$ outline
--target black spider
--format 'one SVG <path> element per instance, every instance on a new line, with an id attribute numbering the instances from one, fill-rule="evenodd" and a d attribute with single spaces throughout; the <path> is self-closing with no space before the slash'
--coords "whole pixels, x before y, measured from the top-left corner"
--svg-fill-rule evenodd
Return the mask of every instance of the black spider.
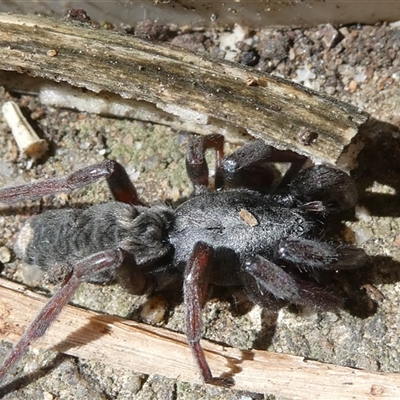
<path id="1" fill-rule="evenodd" d="M 360 267 L 367 260 L 363 250 L 347 246 L 336 246 L 316 239 L 324 216 L 354 207 L 358 198 L 352 179 L 344 172 L 333 167 L 319 165 L 300 171 L 305 159 L 289 151 L 279 151 L 258 140 L 246 145 L 228 157 L 223 156 L 223 135 L 191 138 L 186 160 L 187 170 L 194 185 L 196 196 L 174 209 L 163 205 L 149 207 L 142 204 L 123 167 L 113 161 L 107 161 L 79 170 L 64 178 L 44 181 L 0 190 L 0 201 L 6 203 L 35 198 L 84 186 L 104 177 L 117 201 L 95 205 L 86 209 L 69 209 L 48 211 L 32 218 L 23 226 L 16 240 L 16 252 L 25 262 L 39 266 L 51 280 L 63 279 L 63 283 L 29 327 L 0 369 L 0 379 L 34 339 L 43 335 L 82 281 L 107 283 L 116 279 L 133 294 L 145 294 L 166 290 L 174 283 L 183 279 L 184 303 L 186 307 L 186 331 L 189 343 L 203 379 L 207 383 L 227 385 L 232 384 L 232 378 L 213 378 L 200 344 L 201 330 L 201 313 L 210 285 L 238 287 L 255 303 L 267 307 L 274 300 L 284 300 L 295 304 L 335 309 L 341 300 L 298 276 L 300 271 L 318 269 L 334 270 Z M 215 148 L 217 153 L 215 187 L 230 186 L 234 189 L 208 191 L 208 168 L 203 154 L 209 148 Z M 268 194 L 265 189 L 275 180 L 275 174 L 269 166 L 269 162 L 292 162 L 290 167 L 279 184 Z"/>

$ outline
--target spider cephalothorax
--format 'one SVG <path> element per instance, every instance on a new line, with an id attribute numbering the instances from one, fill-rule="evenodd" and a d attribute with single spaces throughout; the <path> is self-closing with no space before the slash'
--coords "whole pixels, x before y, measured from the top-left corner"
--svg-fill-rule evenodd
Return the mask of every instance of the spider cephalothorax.
<path id="1" fill-rule="evenodd" d="M 33 340 L 42 335 L 74 293 L 80 282 L 107 283 L 116 280 L 135 295 L 167 290 L 172 283 L 183 281 L 184 302 L 186 307 L 186 331 L 190 347 L 205 382 L 228 385 L 232 383 L 231 378 L 216 378 L 212 376 L 200 344 L 201 328 L 201 313 L 210 285 L 232 286 L 243 292 L 255 303 L 266 307 L 275 299 L 302 305 L 330 308 L 339 306 L 341 300 L 300 277 L 296 272 L 317 269 L 342 269 L 359 267 L 366 261 L 364 251 L 348 246 L 335 246 L 317 239 L 323 218 L 330 214 L 351 208 L 356 204 L 357 196 L 352 179 L 344 172 L 333 167 L 322 165 L 300 170 L 305 159 L 289 151 L 279 151 L 258 140 L 246 145 L 228 157 L 223 156 L 223 137 L 218 134 L 204 137 L 193 137 L 190 142 L 186 160 L 187 170 L 195 189 L 195 196 L 174 209 L 163 205 L 149 207 L 142 204 L 124 169 L 116 162 L 108 160 L 77 171 L 66 177 L 0 190 L 0 201 L 10 203 L 23 199 L 34 198 L 87 185 L 101 178 L 106 178 L 116 201 L 98 205 L 82 210 L 69 209 L 48 211 L 29 220 L 19 233 L 16 243 L 16 252 L 25 262 L 37 265 L 53 280 L 63 279 L 62 285 L 27 330 L 0 370 L 0 378 Z M 209 148 L 215 148 L 217 152 L 215 183 L 216 191 L 208 191 L 208 168 L 203 154 Z M 272 162 L 291 162 L 290 167 L 278 185 L 267 191 L 275 175 L 267 165 Z"/>

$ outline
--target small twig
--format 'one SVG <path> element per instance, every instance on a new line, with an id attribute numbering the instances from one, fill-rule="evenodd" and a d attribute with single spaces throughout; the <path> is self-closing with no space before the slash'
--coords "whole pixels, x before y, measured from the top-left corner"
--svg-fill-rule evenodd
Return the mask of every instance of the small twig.
<path id="1" fill-rule="evenodd" d="M 11 130 L 13 136 L 22 154 L 23 154 L 36 160 L 41 158 L 46 152 L 48 148 L 48 144 L 44 139 L 40 139 L 34 130 L 23 115 L 18 105 L 12 101 L 8 101 L 3 105 L 2 110 L 4 116 Z"/>
<path id="2" fill-rule="evenodd" d="M 158 374 L 194 383 L 200 383 L 198 371 L 193 360 L 184 335 L 153 327 L 120 318 L 87 311 L 68 305 L 62 312 L 61 316 L 48 331 L 43 339 L 35 346 L 58 351 L 78 357 L 99 361 L 114 366 L 148 374 Z M 262 351 L 244 351 L 203 341 L 202 344 L 211 368 L 215 375 L 231 374 L 235 381 L 235 389 L 272 394 L 278 397 L 297 399 L 317 399 L 330 398 L 360 400 L 370 398 L 396 399 L 400 391 L 400 375 L 392 373 L 375 373 L 306 360 L 300 357 Z M 28 290 L 20 285 L 0 279 L 0 338 L 13 342 L 18 340 L 23 330 L 46 302 L 46 298 Z"/>

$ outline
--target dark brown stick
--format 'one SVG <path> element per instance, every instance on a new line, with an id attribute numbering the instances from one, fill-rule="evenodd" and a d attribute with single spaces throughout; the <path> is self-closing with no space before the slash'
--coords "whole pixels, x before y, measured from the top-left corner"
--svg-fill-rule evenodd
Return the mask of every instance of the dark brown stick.
<path id="1" fill-rule="evenodd" d="M 125 98 L 145 101 L 170 114 L 173 119 L 180 119 L 196 131 L 196 126 L 216 125 L 221 133 L 233 127 L 239 131 L 260 138 L 280 149 L 293 150 L 317 160 L 339 165 L 346 168 L 356 153 L 354 146 L 347 148 L 355 139 L 360 126 L 366 122 L 368 116 L 355 107 L 303 87 L 286 80 L 252 71 L 252 75 L 256 80 L 262 77 L 263 85 L 253 86 L 245 85 L 250 73 L 245 68 L 206 57 L 193 54 L 176 47 L 144 41 L 134 37 L 35 16 L 27 16 L 0 14 L 0 40 L 2 47 L 0 54 L 0 69 L 25 73 L 32 76 L 67 82 L 73 86 L 84 87 L 90 91 L 116 93 Z M 352 151 L 352 156 L 343 156 L 348 151 Z M 309 137 L 314 139 L 309 141 L 303 138 Z"/>

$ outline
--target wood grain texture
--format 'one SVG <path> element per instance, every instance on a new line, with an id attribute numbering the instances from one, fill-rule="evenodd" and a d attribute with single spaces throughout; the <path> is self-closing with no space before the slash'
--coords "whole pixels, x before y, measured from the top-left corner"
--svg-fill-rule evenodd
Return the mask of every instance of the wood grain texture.
<path id="1" fill-rule="evenodd" d="M 116 317 L 91 312 L 67 305 L 59 318 L 40 341 L 34 346 L 58 351 L 75 356 L 99 361 L 110 365 L 148 374 L 156 374 L 193 383 L 200 383 L 199 375 L 184 335 L 157 328 Z M 232 376 L 235 381 L 235 389 L 272 394 L 278 397 L 297 399 L 323 399 L 330 398 L 343 399 L 397 399 L 400 392 L 400 375 L 392 373 L 376 373 L 321 363 L 294 356 L 255 350 L 245 351 L 202 341 L 210 367 L 217 376 L 222 374 Z M 26 289 L 21 285 L 0 279 L 0 339 L 14 342 L 18 340 L 23 331 L 46 301 L 45 297 Z"/>
<path id="2" fill-rule="evenodd" d="M 188 52 L 168 45 L 144 41 L 134 37 L 104 30 L 40 17 L 0 14 L 0 68 L 9 71 L 15 71 L 60 82 L 64 82 L 96 92 L 116 93 L 124 98 L 148 102 L 171 115 L 195 126 L 214 125 L 221 128 L 221 133 L 230 127 L 264 140 L 278 148 L 293 150 L 308 156 L 315 161 L 332 163 L 348 169 L 359 146 L 354 145 L 359 129 L 368 119 L 367 114 L 348 104 L 310 90 L 286 80 L 252 71 L 251 75 L 256 81 L 262 78 L 262 85 L 250 86 L 246 84 L 250 74 L 244 67 Z M 301 138 L 308 135 L 316 140 L 309 143 Z"/>

